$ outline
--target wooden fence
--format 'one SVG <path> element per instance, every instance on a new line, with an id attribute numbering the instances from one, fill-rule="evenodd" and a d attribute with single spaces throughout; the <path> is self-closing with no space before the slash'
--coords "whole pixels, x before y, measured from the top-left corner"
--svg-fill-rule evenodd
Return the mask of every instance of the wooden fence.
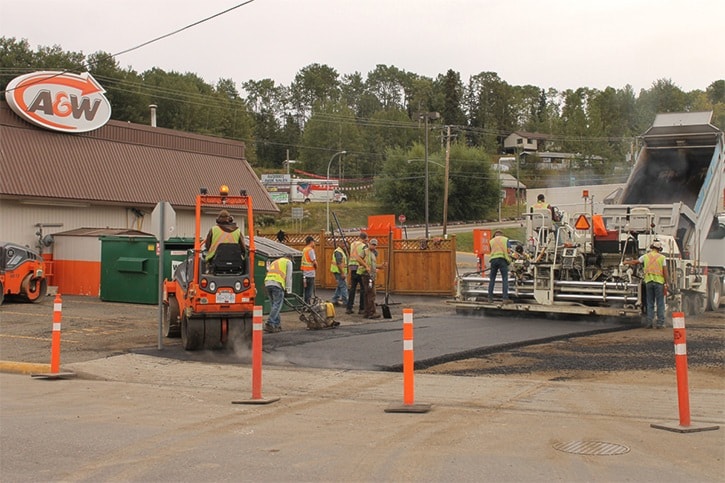
<path id="1" fill-rule="evenodd" d="M 383 266 L 376 279 L 377 290 L 382 293 L 387 288 L 390 293 L 425 295 L 455 295 L 454 285 L 456 269 L 456 240 L 453 234 L 447 239 L 440 238 L 422 239 L 392 239 L 391 235 L 369 235 L 369 239 L 376 238 L 378 242 L 378 264 Z M 330 271 L 333 253 L 337 244 L 343 243 L 340 236 L 325 235 L 324 232 L 312 233 L 287 233 L 284 244 L 301 251 L 305 245 L 304 239 L 310 235 L 316 240 L 315 252 L 317 257 L 316 286 L 327 289 L 333 289 L 337 286 L 334 276 Z M 344 237 L 348 247 L 356 239 L 358 235 L 349 235 Z M 277 241 L 276 234 L 261 234 L 256 235 Z"/>

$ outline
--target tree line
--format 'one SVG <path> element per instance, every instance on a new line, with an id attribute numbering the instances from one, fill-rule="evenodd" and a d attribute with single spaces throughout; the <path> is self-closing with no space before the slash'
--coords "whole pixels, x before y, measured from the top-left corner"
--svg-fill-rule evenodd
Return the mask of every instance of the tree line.
<path id="1" fill-rule="evenodd" d="M 300 69 L 288 87 L 270 79 L 238 81 L 220 78 L 213 86 L 194 73 L 182 73 L 154 68 L 141 72 L 122 66 L 107 52 L 88 54 L 64 51 L 60 46 L 31 48 L 26 40 L 0 36 L 0 87 L 21 74 L 39 70 L 89 71 L 105 87 L 115 120 L 149 124 L 149 104 L 157 104 L 157 126 L 245 141 L 248 161 L 259 171 L 286 170 L 285 159 L 297 160 L 293 168 L 324 176 L 335 152 L 347 151 L 334 162 L 333 176 L 366 183 L 375 178 L 375 191 L 364 192 L 396 206 L 414 205 L 420 192 L 422 165 L 410 161 L 424 157 L 424 125 L 421 114 L 437 112 L 441 117 L 429 123 L 429 153 L 432 163 L 444 164 L 446 126 L 451 126 L 450 177 L 450 220 L 476 218 L 468 205 L 497 203 L 497 197 L 484 194 L 498 191 L 498 180 L 489 167 L 502 152 L 503 139 L 515 130 L 547 134 L 547 150 L 573 153 L 602 160 L 579 175 L 606 181 L 617 166 L 625 165 L 633 139 L 647 129 L 658 112 L 714 110 L 713 123 L 722 129 L 725 125 L 725 80 L 715 80 L 704 90 L 684 91 L 667 78 L 654 81 L 651 87 L 635 93 L 632 87 L 597 89 L 583 87 L 561 91 L 530 85 L 512 86 L 493 72 L 482 72 L 465 80 L 452 69 L 432 79 L 388 65 L 379 65 L 365 75 L 358 72 L 341 74 L 328 65 L 312 64 Z M 530 166 L 520 166 L 521 181 L 533 187 L 546 175 Z M 435 164 L 431 164 L 431 189 L 432 194 L 442 181 Z M 412 219 L 423 212 L 411 206 Z"/>

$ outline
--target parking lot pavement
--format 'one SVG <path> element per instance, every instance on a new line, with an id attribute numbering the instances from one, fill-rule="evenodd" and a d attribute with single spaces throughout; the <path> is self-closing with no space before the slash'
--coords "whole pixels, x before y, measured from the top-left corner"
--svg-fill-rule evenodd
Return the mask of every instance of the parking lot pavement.
<path id="1" fill-rule="evenodd" d="M 268 405 L 232 405 L 251 396 L 251 368 L 247 365 L 226 365 L 172 360 L 133 353 L 68 365 L 80 377 L 66 381 L 38 381 L 26 376 L 0 374 L 0 455 L 4 479 L 11 481 L 65 480 L 187 481 L 553 481 L 723 481 L 723 430 L 683 434 L 651 428 L 652 423 L 677 421 L 677 396 L 673 388 L 551 381 L 536 381 L 507 377 L 415 376 L 415 402 L 432 404 L 426 414 L 389 414 L 384 409 L 403 400 L 401 373 L 269 367 L 263 369 L 262 395 L 281 399 Z M 722 404 L 723 391 L 699 391 L 691 396 L 693 422 L 720 425 L 725 421 Z"/>

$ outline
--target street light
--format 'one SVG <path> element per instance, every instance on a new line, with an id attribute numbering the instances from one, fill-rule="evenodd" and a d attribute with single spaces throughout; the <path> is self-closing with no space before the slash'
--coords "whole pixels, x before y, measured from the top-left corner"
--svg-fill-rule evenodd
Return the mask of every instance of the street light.
<path id="1" fill-rule="evenodd" d="M 427 240 L 429 237 L 429 181 L 428 158 L 428 130 L 429 120 L 434 120 L 440 118 L 440 114 L 437 112 L 418 113 L 418 120 L 423 119 L 425 122 L 425 235 Z"/>
<path id="2" fill-rule="evenodd" d="M 334 153 L 331 157 L 328 163 L 327 169 L 326 188 L 326 193 L 327 197 L 326 204 L 326 230 L 332 233 L 330 222 L 329 204 L 330 200 L 329 192 L 330 182 L 330 171 L 331 165 L 333 161 L 336 156 L 346 154 L 345 150 Z"/>

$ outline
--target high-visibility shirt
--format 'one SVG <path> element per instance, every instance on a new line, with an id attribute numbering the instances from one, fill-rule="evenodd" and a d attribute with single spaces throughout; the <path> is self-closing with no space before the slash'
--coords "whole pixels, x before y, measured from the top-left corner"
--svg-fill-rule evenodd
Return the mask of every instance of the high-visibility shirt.
<path id="1" fill-rule="evenodd" d="M 275 260 L 270 263 L 265 278 L 265 285 L 268 282 L 276 282 L 284 289 L 286 289 L 288 280 L 290 279 L 288 271 L 291 271 L 291 261 L 284 257 Z"/>
<path id="2" fill-rule="evenodd" d="M 342 273 L 343 276 L 346 276 L 348 271 L 347 264 L 347 257 L 344 251 L 341 247 L 337 247 L 332 255 L 332 262 L 329 270 L 333 273 Z M 341 259 L 340 265 L 342 266 L 342 272 L 337 264 L 337 258 L 336 254 L 339 254 Z"/>
<path id="3" fill-rule="evenodd" d="M 656 250 L 653 249 L 642 257 L 644 268 L 644 279 L 645 283 L 652 282 L 663 284 L 665 283 L 664 274 L 665 256 L 661 254 Z"/>
<path id="4" fill-rule="evenodd" d="M 490 240 L 490 259 L 503 258 L 510 262 L 511 260 L 510 256 L 508 252 L 508 238 L 504 236 L 500 235 Z"/>
<path id="5" fill-rule="evenodd" d="M 228 243 L 239 244 L 241 237 L 241 233 L 239 229 L 237 229 L 231 232 L 227 232 L 218 226 L 212 226 L 212 240 L 207 252 L 206 261 L 209 261 L 214 255 L 219 244 Z"/>
<path id="6" fill-rule="evenodd" d="M 356 257 L 362 258 L 363 252 L 365 245 L 362 241 L 358 240 L 354 240 L 351 244 L 350 251 L 350 259 L 349 266 L 355 269 L 359 266 Z"/>
<path id="7" fill-rule="evenodd" d="M 363 245 L 362 250 L 363 250 L 362 259 L 364 261 L 368 268 L 366 268 L 362 265 L 358 266 L 357 273 L 361 275 L 368 274 L 374 279 L 376 270 L 376 256 L 374 251 Z"/>
<path id="8" fill-rule="evenodd" d="M 315 271 L 314 260 L 312 257 L 313 249 L 311 246 L 304 246 L 301 263 L 301 271 Z"/>
<path id="9" fill-rule="evenodd" d="M 550 207 L 550 205 L 545 201 L 538 201 L 534 204 L 534 208 L 537 209 L 549 209 Z"/>

